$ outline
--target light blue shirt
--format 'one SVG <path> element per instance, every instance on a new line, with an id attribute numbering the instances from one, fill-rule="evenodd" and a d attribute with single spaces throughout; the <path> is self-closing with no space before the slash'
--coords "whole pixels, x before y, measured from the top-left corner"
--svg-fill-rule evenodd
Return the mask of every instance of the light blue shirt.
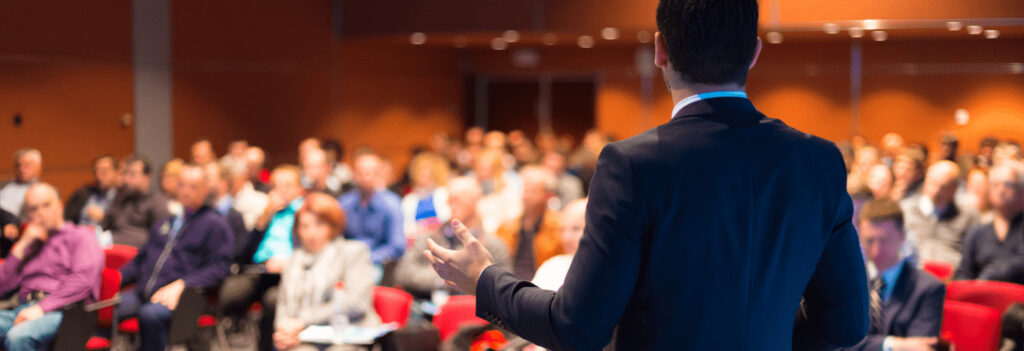
<path id="1" fill-rule="evenodd" d="M 880 273 L 880 276 L 885 285 L 883 291 L 879 292 L 883 301 L 887 301 L 892 296 L 895 286 L 904 266 L 906 259 L 902 259 L 897 264 L 885 271 Z"/>
<path id="2" fill-rule="evenodd" d="M 300 197 L 292 202 L 286 207 L 273 216 L 268 226 L 263 239 L 253 257 L 253 262 L 258 264 L 266 261 L 275 256 L 290 257 L 293 251 L 292 230 L 294 225 L 296 212 L 300 209 L 304 202 L 304 199 Z"/>
<path id="3" fill-rule="evenodd" d="M 672 114 L 672 118 L 675 118 L 682 109 L 689 105 L 698 101 L 707 99 L 728 97 L 748 99 L 746 92 L 742 91 L 716 91 L 714 92 L 709 92 L 690 96 L 678 102 L 673 109 Z"/>
<path id="4" fill-rule="evenodd" d="M 387 190 L 380 190 L 373 194 L 366 204 L 361 203 L 361 194 L 359 188 L 342 195 L 339 199 L 339 203 L 346 213 L 347 219 L 344 235 L 346 239 L 363 241 L 371 250 L 371 260 L 378 265 L 399 259 L 403 254 L 406 246 L 403 217 L 401 208 L 400 199 L 397 195 Z"/>

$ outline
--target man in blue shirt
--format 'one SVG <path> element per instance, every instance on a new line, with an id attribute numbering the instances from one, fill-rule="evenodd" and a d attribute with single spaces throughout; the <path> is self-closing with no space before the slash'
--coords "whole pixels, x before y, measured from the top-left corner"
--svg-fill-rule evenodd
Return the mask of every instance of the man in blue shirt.
<path id="1" fill-rule="evenodd" d="M 397 195 L 385 188 L 385 181 L 382 170 L 383 160 L 375 154 L 365 153 L 356 157 L 354 164 L 356 189 L 350 191 L 339 198 L 340 205 L 346 211 L 347 219 L 345 238 L 364 242 L 371 248 L 371 260 L 378 268 L 401 257 L 406 246 L 401 209 L 401 200 Z"/>

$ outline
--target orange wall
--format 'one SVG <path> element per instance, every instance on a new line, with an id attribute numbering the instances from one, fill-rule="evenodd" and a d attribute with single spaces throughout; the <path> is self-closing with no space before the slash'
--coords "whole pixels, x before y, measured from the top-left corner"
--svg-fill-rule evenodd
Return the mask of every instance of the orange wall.
<path id="1" fill-rule="evenodd" d="M 43 179 L 55 185 L 67 197 L 77 187 L 91 179 L 91 160 L 98 155 L 108 152 L 123 157 L 134 148 L 133 128 L 120 125 L 121 115 L 133 113 L 130 0 L 94 2 L 60 1 L 55 2 L 11 1 L 0 2 L 0 78 L 0 180 L 13 177 L 12 156 L 16 149 L 29 146 L 40 149 L 44 159 Z M 12 123 L 14 114 L 22 114 L 23 125 L 16 129 Z"/>

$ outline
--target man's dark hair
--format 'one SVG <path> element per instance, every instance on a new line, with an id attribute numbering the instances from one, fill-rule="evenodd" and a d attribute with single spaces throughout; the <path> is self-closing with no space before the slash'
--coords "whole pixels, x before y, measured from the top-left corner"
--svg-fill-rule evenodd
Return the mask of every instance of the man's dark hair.
<path id="1" fill-rule="evenodd" d="M 321 144 L 321 148 L 326 152 L 333 151 L 336 159 L 331 161 L 338 161 L 342 159 L 344 154 L 343 153 L 343 147 L 340 142 L 334 139 L 326 139 Z"/>
<path id="2" fill-rule="evenodd" d="M 683 79 L 689 82 L 707 84 L 745 83 L 748 71 L 756 46 L 759 10 L 757 0 L 661 0 L 657 10 L 657 26 L 665 41 L 668 58 L 673 68 L 681 74 Z"/>
<path id="3" fill-rule="evenodd" d="M 870 201 L 864 204 L 861 210 L 858 218 L 861 223 L 868 221 L 875 224 L 890 220 L 894 221 L 897 228 L 902 232 L 904 227 L 904 218 L 902 210 L 898 203 L 891 199 L 887 198 L 878 198 Z"/>
<path id="4" fill-rule="evenodd" d="M 996 138 L 991 136 L 987 136 L 980 141 L 980 148 L 991 147 L 989 148 L 994 148 L 999 142 L 1000 141 Z"/>
<path id="5" fill-rule="evenodd" d="M 113 155 L 109 154 L 104 154 L 95 158 L 92 163 L 93 167 L 94 167 L 102 161 L 107 160 L 109 160 L 114 167 L 117 168 L 117 160 Z"/>
<path id="6" fill-rule="evenodd" d="M 151 163 L 148 158 L 143 155 L 139 154 L 131 154 L 122 161 L 125 166 L 130 166 L 136 162 L 141 162 L 143 165 L 143 174 L 150 175 L 152 170 Z"/>

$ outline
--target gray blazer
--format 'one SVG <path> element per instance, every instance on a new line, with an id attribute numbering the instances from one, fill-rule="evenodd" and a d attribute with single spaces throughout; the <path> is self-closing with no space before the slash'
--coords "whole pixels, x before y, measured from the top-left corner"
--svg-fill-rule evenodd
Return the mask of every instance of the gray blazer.
<path id="1" fill-rule="evenodd" d="M 961 260 L 961 250 L 967 231 L 977 224 L 977 217 L 973 212 L 962 210 L 954 201 L 941 215 L 937 216 L 923 212 L 921 205 L 923 194 L 919 194 L 902 204 L 905 218 L 905 228 L 909 241 L 915 248 L 919 264 L 928 261 L 938 261 L 950 263 L 956 268 Z"/>
<path id="2" fill-rule="evenodd" d="M 395 284 L 414 295 L 421 298 L 429 297 L 434 290 L 444 288 L 444 283 L 433 269 L 430 263 L 422 252 L 427 249 L 426 237 L 422 236 L 416 239 L 414 246 L 406 251 L 399 261 L 395 269 Z M 511 269 L 511 262 L 507 249 L 504 244 L 493 235 L 482 234 L 482 229 L 469 229 L 473 234 L 482 241 L 485 247 L 489 250 L 496 265 L 506 269 Z M 450 224 L 446 224 L 430 235 L 436 243 L 447 248 L 458 249 L 462 247 L 461 243 L 456 238 L 447 236 L 444 232 L 451 230 Z"/>
<path id="3" fill-rule="evenodd" d="M 298 319 L 303 321 L 305 325 L 327 324 L 334 312 L 334 287 L 336 282 L 344 282 L 346 295 L 345 305 L 350 314 L 351 324 L 363 327 L 372 327 L 380 324 L 380 319 L 373 308 L 373 288 L 375 284 L 374 268 L 370 258 L 369 248 L 361 242 L 345 240 L 339 237 L 330 243 L 318 253 L 313 254 L 300 247 L 295 250 L 282 273 L 276 310 L 275 325 L 279 324 L 285 319 Z"/>

